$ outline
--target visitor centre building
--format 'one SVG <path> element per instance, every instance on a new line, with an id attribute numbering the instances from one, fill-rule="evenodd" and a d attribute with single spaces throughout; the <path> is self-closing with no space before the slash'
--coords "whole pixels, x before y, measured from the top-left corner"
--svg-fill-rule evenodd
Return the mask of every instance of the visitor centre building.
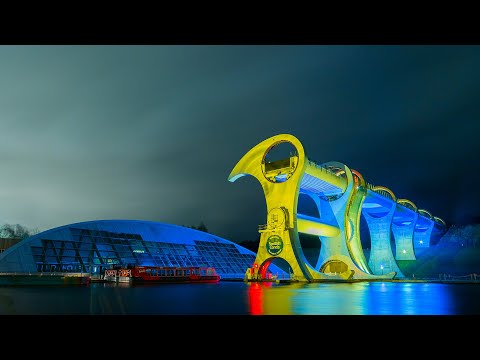
<path id="1" fill-rule="evenodd" d="M 150 221 L 128 220 L 98 220 L 65 225 L 42 232 L 27 238 L 10 247 L 0 254 L 0 273 L 49 273 L 62 272 L 89 273 L 93 276 L 99 276 L 107 269 L 116 266 L 136 265 L 149 266 L 203 266 L 214 267 L 222 279 L 243 279 L 246 271 L 254 262 L 256 254 L 240 245 L 212 234 L 181 226 Z M 273 266 L 272 272 L 284 273 L 280 268 Z"/>

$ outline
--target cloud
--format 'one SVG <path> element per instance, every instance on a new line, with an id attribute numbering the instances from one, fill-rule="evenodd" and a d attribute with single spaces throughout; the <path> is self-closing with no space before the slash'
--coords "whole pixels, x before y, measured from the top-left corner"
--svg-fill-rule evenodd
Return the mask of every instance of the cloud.
<path id="1" fill-rule="evenodd" d="M 454 222 L 459 213 L 475 214 L 480 195 L 471 180 L 479 177 L 479 167 L 475 157 L 480 151 L 476 135 L 480 129 L 477 95 L 480 91 L 480 73 L 476 65 L 480 59 L 480 48 L 469 46 L 2 46 L 0 52 L 0 157 L 3 172 L 0 181 L 1 215 L 5 221 L 45 229 L 81 220 L 128 218 L 194 225 L 203 220 L 211 232 L 234 241 L 257 238 L 257 225 L 265 222 L 265 201 L 260 186 L 250 179 L 229 183 L 226 178 L 234 165 L 249 149 L 268 137 L 281 133 L 291 133 L 300 139 L 309 157 L 319 162 L 340 161 L 357 170 L 371 183 L 389 187 L 399 196 L 410 199 L 435 214 Z"/>

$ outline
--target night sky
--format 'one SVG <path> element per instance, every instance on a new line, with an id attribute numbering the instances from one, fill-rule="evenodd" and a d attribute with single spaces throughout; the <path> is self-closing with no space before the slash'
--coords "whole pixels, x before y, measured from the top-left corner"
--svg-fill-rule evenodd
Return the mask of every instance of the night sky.
<path id="1" fill-rule="evenodd" d="M 231 184 L 227 178 L 234 166 L 249 149 L 265 139 L 280 133 L 291 133 L 301 141 L 309 158 L 318 162 L 339 161 L 360 172 L 368 183 L 389 187 L 398 198 L 406 198 L 452 225 L 476 221 L 480 215 L 480 46 L 404 46 L 332 46 L 195 45 L 191 46 L 5 46 L 0 47 L 0 223 L 21 224 L 41 231 L 66 224 L 97 219 L 128 219 L 149 220 L 188 226 L 204 222 L 211 233 L 236 242 L 258 238 L 257 225 L 265 223 L 266 205 L 260 185 L 254 178 L 244 177 Z"/>

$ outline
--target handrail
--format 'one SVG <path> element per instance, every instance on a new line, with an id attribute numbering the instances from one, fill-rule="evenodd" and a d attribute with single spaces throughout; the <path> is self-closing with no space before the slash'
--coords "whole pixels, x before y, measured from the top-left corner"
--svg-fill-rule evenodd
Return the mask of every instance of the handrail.
<path id="1" fill-rule="evenodd" d="M 314 166 L 320 170 L 332 175 L 336 176 L 338 175 L 324 166 L 319 164 L 312 160 L 307 158 L 306 160 L 308 164 Z"/>

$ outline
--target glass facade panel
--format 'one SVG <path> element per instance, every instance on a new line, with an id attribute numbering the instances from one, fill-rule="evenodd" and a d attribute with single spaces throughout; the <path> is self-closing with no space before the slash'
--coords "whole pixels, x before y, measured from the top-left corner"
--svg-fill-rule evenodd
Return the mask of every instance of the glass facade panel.
<path id="1" fill-rule="evenodd" d="M 79 252 L 80 256 L 88 258 L 90 255 L 91 251 L 84 251 L 80 250 Z"/>
<path id="2" fill-rule="evenodd" d="M 46 256 L 45 259 L 46 263 L 52 263 L 50 264 L 54 263 L 53 264 L 59 263 L 58 262 L 56 257 Z"/>
<path id="3" fill-rule="evenodd" d="M 131 252 L 131 248 L 127 245 L 122 245 L 118 244 L 114 246 L 114 249 L 120 252 L 121 251 L 126 251 Z"/>
<path id="4" fill-rule="evenodd" d="M 61 257 L 60 259 L 62 264 L 67 264 L 75 262 L 75 257 Z"/>
<path id="5" fill-rule="evenodd" d="M 76 251 L 72 249 L 73 250 L 67 249 L 63 249 L 62 254 L 64 256 L 74 256 L 76 255 Z"/>
<path id="6" fill-rule="evenodd" d="M 98 251 L 99 255 L 99 257 L 110 258 L 115 258 L 117 257 L 115 253 L 116 252 L 102 251 Z"/>
<path id="7" fill-rule="evenodd" d="M 110 244 L 98 243 L 97 241 L 96 246 L 98 250 L 108 251 L 112 251 L 113 249 L 111 245 Z"/>

